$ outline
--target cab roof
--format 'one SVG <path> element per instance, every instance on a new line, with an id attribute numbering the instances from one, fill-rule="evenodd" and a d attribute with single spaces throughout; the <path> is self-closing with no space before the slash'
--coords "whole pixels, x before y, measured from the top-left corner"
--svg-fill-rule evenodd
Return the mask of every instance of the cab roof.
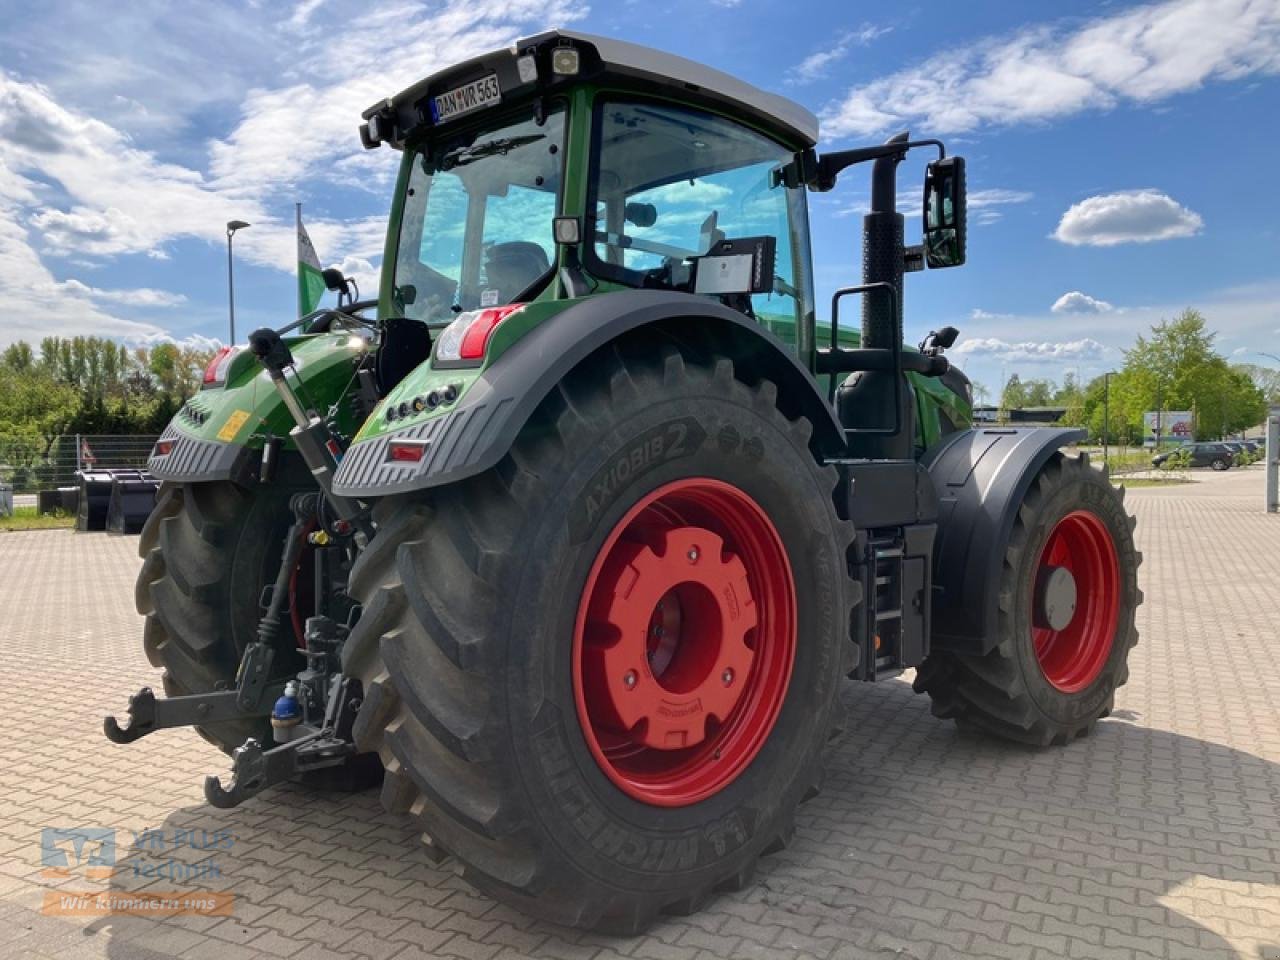
<path id="1" fill-rule="evenodd" d="M 431 98 L 493 73 L 497 78 L 504 104 L 532 98 L 586 82 L 607 83 L 722 110 L 763 129 L 798 150 L 815 145 L 819 130 L 818 118 L 803 106 L 695 61 L 633 43 L 582 33 L 553 29 L 515 42 L 511 47 L 467 60 L 431 75 L 365 111 L 361 135 L 366 147 L 373 148 L 384 142 L 401 148 L 406 138 L 436 126 L 452 125 L 453 119 L 436 121 Z M 580 65 L 578 73 L 566 76 L 552 71 L 551 52 L 564 48 L 577 49 Z M 517 64 L 528 56 L 536 66 L 536 79 L 530 79 L 529 61 Z"/>

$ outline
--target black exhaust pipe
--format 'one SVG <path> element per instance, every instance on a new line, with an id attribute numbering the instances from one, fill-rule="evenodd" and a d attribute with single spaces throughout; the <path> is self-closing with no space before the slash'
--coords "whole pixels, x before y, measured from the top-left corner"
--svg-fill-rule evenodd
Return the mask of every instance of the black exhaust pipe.
<path id="1" fill-rule="evenodd" d="M 876 159 L 872 168 L 871 207 L 863 222 L 863 284 L 890 282 L 897 294 L 893 298 L 873 291 L 863 296 L 861 335 L 861 347 L 891 350 L 903 340 L 904 216 L 896 211 L 897 166 L 907 154 L 905 149 L 898 153 Z M 893 428 L 898 410 L 903 411 L 895 435 L 853 435 L 850 439 L 850 452 L 854 457 L 908 459 L 913 455 L 914 425 L 910 394 L 900 369 L 859 372 L 843 392 L 840 415 L 848 427 L 885 430 Z M 905 131 L 890 138 L 886 144 L 907 143 L 910 135 Z"/>

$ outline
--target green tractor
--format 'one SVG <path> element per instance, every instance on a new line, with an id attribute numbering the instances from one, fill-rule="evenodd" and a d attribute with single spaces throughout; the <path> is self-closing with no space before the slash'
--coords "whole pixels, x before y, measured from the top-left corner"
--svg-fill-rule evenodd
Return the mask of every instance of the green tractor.
<path id="1" fill-rule="evenodd" d="M 234 756 L 231 781 L 206 780 L 209 802 L 229 807 L 288 777 L 379 771 L 385 806 L 416 818 L 432 851 L 455 858 L 467 879 L 490 895 L 557 923 L 628 932 L 748 882 L 759 857 L 789 842 L 797 806 L 819 789 L 823 751 L 841 725 L 840 681 L 887 679 L 909 668 L 940 718 L 1034 746 L 1068 743 L 1106 716 L 1126 675 L 1140 595 L 1131 520 L 1104 472 L 1063 450 L 1081 431 L 973 427 L 969 383 L 944 357 L 958 332 L 944 327 L 914 349 L 903 346 L 904 273 L 961 265 L 965 257 L 965 165 L 938 141 L 896 136 L 881 146 L 817 153 L 818 120 L 800 106 L 690 61 L 615 40 L 553 30 L 439 72 L 365 112 L 362 143 L 402 152 L 376 306 L 341 294 L 339 306 L 224 351 L 156 446 L 149 468 L 166 482 L 143 537 L 138 599 L 148 657 L 164 671 L 165 698 L 145 688 L 131 699 L 128 724 L 106 719 L 107 736 L 123 743 L 162 728 L 192 724 Z M 872 165 L 861 284 L 838 291 L 820 325 L 814 293 L 806 199 L 861 162 Z M 922 245 L 905 245 L 896 167 L 913 150 L 927 150 Z M 838 321 L 853 296 L 861 296 L 860 331 Z"/>

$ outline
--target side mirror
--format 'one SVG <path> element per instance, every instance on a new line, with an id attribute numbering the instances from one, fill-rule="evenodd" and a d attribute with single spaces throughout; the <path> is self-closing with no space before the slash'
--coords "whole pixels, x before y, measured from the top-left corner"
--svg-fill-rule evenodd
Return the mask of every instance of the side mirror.
<path id="1" fill-rule="evenodd" d="M 328 290 L 346 294 L 350 293 L 347 281 L 339 269 L 333 268 L 322 269 L 322 277 Z"/>
<path id="2" fill-rule="evenodd" d="M 959 330 L 951 326 L 946 326 L 936 332 L 935 337 L 935 343 L 943 349 L 950 349 L 956 341 L 959 335 Z"/>
<path id="3" fill-rule="evenodd" d="M 963 157 L 955 156 L 930 163 L 927 168 L 924 189 L 924 243 L 927 265 L 931 268 L 938 268 L 959 266 L 965 262 L 966 239 L 965 165 Z"/>

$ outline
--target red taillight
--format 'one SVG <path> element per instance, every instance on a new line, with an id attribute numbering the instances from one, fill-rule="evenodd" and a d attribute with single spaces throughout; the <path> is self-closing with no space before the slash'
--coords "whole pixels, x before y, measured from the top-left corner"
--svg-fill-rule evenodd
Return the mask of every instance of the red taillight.
<path id="1" fill-rule="evenodd" d="M 410 462 L 415 463 L 421 461 L 426 449 L 426 444 L 421 442 L 393 441 L 388 443 L 388 460 L 395 462 Z"/>
<path id="2" fill-rule="evenodd" d="M 172 440 L 160 440 L 154 445 L 153 456 L 167 456 L 172 450 L 174 443 Z"/>
<path id="3" fill-rule="evenodd" d="M 225 383 L 230 364 L 241 348 L 233 346 L 219 348 L 205 369 L 203 376 L 203 386 L 217 386 Z"/>
<path id="4" fill-rule="evenodd" d="M 459 358 L 463 360 L 478 360 L 484 357 L 491 334 L 504 319 L 521 308 L 524 304 L 512 304 L 504 306 L 484 309 L 479 311 L 469 325 L 462 339 L 459 351 Z"/>

